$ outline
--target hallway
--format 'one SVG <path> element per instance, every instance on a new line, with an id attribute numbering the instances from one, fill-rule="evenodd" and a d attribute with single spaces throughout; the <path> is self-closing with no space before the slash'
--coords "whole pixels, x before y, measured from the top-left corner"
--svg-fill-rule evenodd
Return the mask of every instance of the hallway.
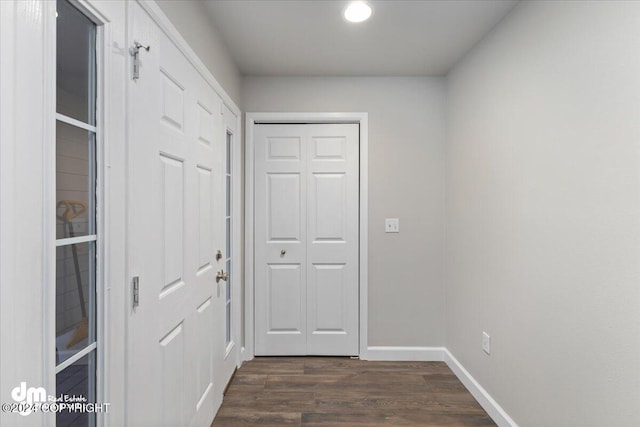
<path id="1" fill-rule="evenodd" d="M 349 426 L 640 426 L 640 23 L 640 1 L 612 0 L 322 0 L 0 0 L 0 405 L 0 427 L 74 427 Z"/>

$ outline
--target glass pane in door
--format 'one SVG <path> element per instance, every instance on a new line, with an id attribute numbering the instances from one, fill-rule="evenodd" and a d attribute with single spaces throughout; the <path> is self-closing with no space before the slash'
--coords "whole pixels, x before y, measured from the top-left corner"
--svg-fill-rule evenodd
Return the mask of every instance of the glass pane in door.
<path id="1" fill-rule="evenodd" d="M 225 187 L 226 191 L 225 227 L 226 251 L 226 258 L 225 267 L 228 274 L 228 278 L 225 285 L 225 299 L 226 335 L 225 343 L 228 345 L 232 340 L 231 332 L 232 328 L 232 283 L 233 277 L 231 273 L 232 265 L 232 233 L 231 229 L 232 225 L 231 215 L 232 209 L 232 197 L 231 193 L 232 189 L 231 162 L 232 164 L 232 134 L 228 133 L 226 135 L 226 183 Z"/>
<path id="2" fill-rule="evenodd" d="M 56 375 L 56 397 L 60 398 L 63 403 L 66 395 L 68 399 L 81 396 L 89 402 L 95 402 L 95 379 L 96 359 L 94 350 L 71 365 Z M 86 412 L 76 411 L 68 411 L 64 410 L 56 413 L 56 427 L 71 426 L 89 426 L 94 416 Z"/>
<path id="3" fill-rule="evenodd" d="M 82 350 L 95 341 L 95 278 L 95 242 L 87 242 L 83 243 L 60 246 L 56 248 L 56 366 L 70 357 Z"/>
<path id="4" fill-rule="evenodd" d="M 90 125 L 95 125 L 95 114 L 96 66 L 95 43 L 96 25 L 71 4 L 67 1 L 59 0 L 57 4 L 57 80 L 56 109 L 59 113 Z"/>
<path id="5" fill-rule="evenodd" d="M 95 234 L 95 133 L 58 121 L 56 127 L 56 239 L 91 235 Z"/>

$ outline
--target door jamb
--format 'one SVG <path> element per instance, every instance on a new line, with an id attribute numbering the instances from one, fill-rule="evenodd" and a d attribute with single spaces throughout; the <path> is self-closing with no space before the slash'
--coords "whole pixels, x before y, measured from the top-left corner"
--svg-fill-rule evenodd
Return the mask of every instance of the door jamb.
<path id="1" fill-rule="evenodd" d="M 300 113 L 274 112 L 276 113 L 253 112 L 246 113 L 245 132 L 245 216 L 244 303 L 245 307 L 244 325 L 245 331 L 243 345 L 241 349 L 242 360 L 251 360 L 254 356 L 254 311 L 255 307 L 254 294 L 254 243 L 254 176 L 254 128 L 256 124 L 269 123 L 329 123 L 333 124 L 346 123 L 358 123 L 360 128 L 359 137 L 359 294 L 359 357 L 363 359 L 367 358 L 368 335 L 368 112 Z"/>

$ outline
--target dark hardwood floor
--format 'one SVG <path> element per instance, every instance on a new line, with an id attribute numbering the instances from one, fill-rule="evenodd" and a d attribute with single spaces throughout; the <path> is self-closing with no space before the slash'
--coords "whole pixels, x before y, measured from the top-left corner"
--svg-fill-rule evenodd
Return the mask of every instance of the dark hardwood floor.
<path id="1" fill-rule="evenodd" d="M 211 426 L 332 426 L 492 426 L 496 425 L 465 388 L 444 362 L 376 362 L 337 358 L 304 357 L 292 358 L 270 357 L 256 359 L 245 363 L 236 373 L 227 391 L 221 409 Z"/>

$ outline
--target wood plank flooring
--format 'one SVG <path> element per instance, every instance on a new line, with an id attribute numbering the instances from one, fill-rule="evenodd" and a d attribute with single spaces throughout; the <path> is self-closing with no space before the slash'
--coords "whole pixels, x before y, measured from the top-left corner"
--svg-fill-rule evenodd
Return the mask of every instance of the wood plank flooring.
<path id="1" fill-rule="evenodd" d="M 231 382 L 219 412 L 211 427 L 270 426 L 325 426 L 439 426 L 492 426 L 496 425 L 465 388 L 444 362 L 378 362 L 354 360 L 348 358 L 310 357 L 262 357 L 243 364 Z"/>

